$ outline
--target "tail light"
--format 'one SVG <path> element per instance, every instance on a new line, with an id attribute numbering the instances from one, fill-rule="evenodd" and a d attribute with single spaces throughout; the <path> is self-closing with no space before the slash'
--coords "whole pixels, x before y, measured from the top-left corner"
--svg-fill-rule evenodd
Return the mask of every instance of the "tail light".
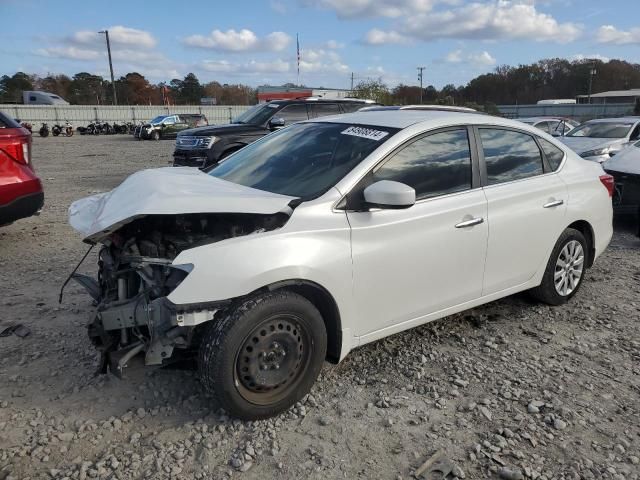
<path id="1" fill-rule="evenodd" d="M 613 197 L 614 192 L 615 188 L 615 181 L 613 176 L 608 174 L 604 174 L 599 177 L 599 178 L 601 182 L 607 190 L 609 194 L 610 197 Z"/>
<path id="2" fill-rule="evenodd" d="M 31 136 L 15 136 L 17 137 L 12 137 L 0 139 L 0 150 L 16 162 L 26 165 L 31 165 Z"/>

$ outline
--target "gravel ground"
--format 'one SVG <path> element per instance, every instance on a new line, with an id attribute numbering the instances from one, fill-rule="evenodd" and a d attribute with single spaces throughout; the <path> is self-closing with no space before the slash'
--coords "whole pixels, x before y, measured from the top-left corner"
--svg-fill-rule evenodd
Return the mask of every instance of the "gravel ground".
<path id="1" fill-rule="evenodd" d="M 443 468 L 458 478 L 545 479 L 640 479 L 640 285 L 640 244 L 629 225 L 619 224 L 611 246 L 590 271 L 579 294 L 567 306 L 552 308 L 531 302 L 526 295 L 518 295 L 385 339 L 352 352 L 339 366 L 326 365 L 311 394 L 285 414 L 267 421 L 243 422 L 226 417 L 201 390 L 190 368 L 129 368 L 126 380 L 94 375 L 98 358 L 86 335 L 85 325 L 93 314 L 88 295 L 71 285 L 61 305 L 56 301 L 60 286 L 87 248 L 67 223 L 66 211 L 71 200 L 112 188 L 137 169 L 167 165 L 174 142 L 136 142 L 130 136 L 34 138 L 35 165 L 47 189 L 43 214 L 0 229 L 0 323 L 19 322 L 32 329 L 30 337 L 0 337 L 0 479 L 110 479 L 327 478 L 411 478 L 417 467 L 440 451 Z M 95 256 L 90 256 L 81 271 L 94 274 Z"/>

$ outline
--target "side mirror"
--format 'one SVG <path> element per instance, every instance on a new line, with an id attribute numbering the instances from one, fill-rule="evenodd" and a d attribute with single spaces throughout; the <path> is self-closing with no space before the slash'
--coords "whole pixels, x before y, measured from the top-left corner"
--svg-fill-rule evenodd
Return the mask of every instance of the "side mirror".
<path id="1" fill-rule="evenodd" d="M 557 130 L 555 130 L 550 134 L 554 137 L 561 137 L 565 135 L 561 132 Z"/>
<path id="2" fill-rule="evenodd" d="M 403 183 L 387 180 L 381 180 L 365 188 L 364 192 L 364 198 L 367 206 L 376 208 L 389 209 L 403 209 L 408 208 L 414 205 L 416 200 L 415 191 L 413 188 Z"/>
<path id="3" fill-rule="evenodd" d="M 284 127 L 286 122 L 283 118 L 279 117 L 275 117 L 270 120 L 268 125 L 270 130 L 276 130 Z"/>

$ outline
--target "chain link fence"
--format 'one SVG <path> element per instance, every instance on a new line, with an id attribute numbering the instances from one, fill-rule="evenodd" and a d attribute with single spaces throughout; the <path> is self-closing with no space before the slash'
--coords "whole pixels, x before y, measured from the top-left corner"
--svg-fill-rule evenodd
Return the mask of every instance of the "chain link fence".
<path id="1" fill-rule="evenodd" d="M 70 121 L 76 126 L 85 126 L 94 121 L 109 122 L 145 122 L 159 115 L 174 114 L 202 114 L 206 116 L 210 124 L 227 124 L 234 118 L 248 109 L 248 106 L 140 106 L 136 105 L 106 106 L 97 105 L 93 106 L 67 105 L 34 105 L 0 104 L 0 111 L 13 118 L 35 124 L 43 122 L 52 123 Z"/>

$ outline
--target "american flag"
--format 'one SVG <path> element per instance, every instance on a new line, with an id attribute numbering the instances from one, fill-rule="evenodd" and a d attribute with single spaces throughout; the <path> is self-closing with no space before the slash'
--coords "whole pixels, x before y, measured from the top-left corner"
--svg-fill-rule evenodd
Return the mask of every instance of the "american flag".
<path id="1" fill-rule="evenodd" d="M 300 48 L 298 34 L 296 34 L 297 52 L 297 72 L 298 82 L 299 84 L 300 66 L 300 57 L 301 59 L 300 52 Z"/>

